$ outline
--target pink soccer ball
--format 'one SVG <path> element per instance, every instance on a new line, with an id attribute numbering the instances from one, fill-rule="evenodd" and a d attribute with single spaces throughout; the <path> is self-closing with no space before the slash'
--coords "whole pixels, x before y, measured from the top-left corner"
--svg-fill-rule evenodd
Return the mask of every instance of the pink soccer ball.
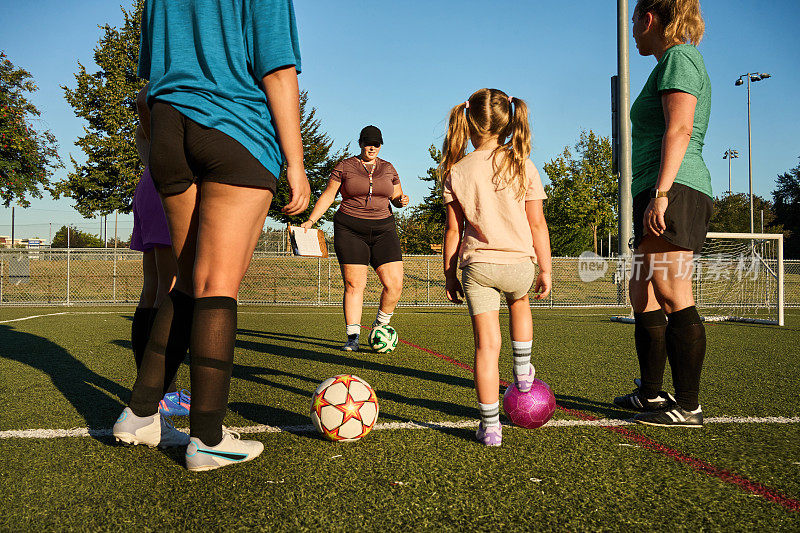
<path id="1" fill-rule="evenodd" d="M 532 429 L 540 427 L 550 420 L 554 412 L 556 404 L 555 396 L 547 383 L 538 379 L 534 379 L 531 390 L 525 393 L 520 392 L 514 384 L 509 386 L 503 396 L 503 408 L 509 419 L 516 425 Z"/>

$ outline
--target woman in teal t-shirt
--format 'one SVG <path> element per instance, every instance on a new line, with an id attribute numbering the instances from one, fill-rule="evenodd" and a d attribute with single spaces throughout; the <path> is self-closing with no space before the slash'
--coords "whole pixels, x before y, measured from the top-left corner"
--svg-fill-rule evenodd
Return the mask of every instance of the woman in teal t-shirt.
<path id="1" fill-rule="evenodd" d="M 157 311 L 128 405 L 112 428 L 117 441 L 154 446 L 185 446 L 186 467 L 191 471 L 208 470 L 252 460 L 264 450 L 261 441 L 245 440 L 222 426 L 227 409 L 235 345 L 238 292 L 260 234 L 284 163 L 292 200 L 282 210 L 292 216 L 304 211 L 309 203 L 309 185 L 304 171 L 297 74 L 300 70 L 300 55 L 292 0 L 146 0 L 142 13 L 139 76 L 150 81 L 146 99 L 150 112 L 149 167 L 166 215 L 178 271 L 175 285 Z M 187 345 L 191 353 L 190 371 L 192 394 L 189 435 L 179 432 L 158 411 L 158 402 L 183 361 Z"/>
<path id="2" fill-rule="evenodd" d="M 710 174 L 702 158 L 702 147 L 709 120 L 711 87 L 702 57 L 695 46 L 702 38 L 704 27 L 698 0 L 638 0 L 633 17 L 633 34 L 640 55 L 654 55 L 658 62 L 631 108 L 633 181 L 634 262 L 630 285 L 630 296 L 635 318 L 635 343 L 642 377 L 633 393 L 615 398 L 615 404 L 642 412 L 634 418 L 639 423 L 663 426 L 702 427 L 703 417 L 698 398 L 700 375 L 706 347 L 705 330 L 696 308 L 692 292 L 693 253 L 701 252 L 712 211 Z M 674 398 L 661 390 L 666 359 L 670 361 L 676 394 Z"/>

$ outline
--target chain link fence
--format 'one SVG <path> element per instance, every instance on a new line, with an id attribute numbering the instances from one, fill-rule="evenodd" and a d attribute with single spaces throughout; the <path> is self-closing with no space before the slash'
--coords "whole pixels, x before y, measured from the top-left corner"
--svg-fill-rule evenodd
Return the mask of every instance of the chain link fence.
<path id="1" fill-rule="evenodd" d="M 0 250 L 0 306 L 23 305 L 130 304 L 138 302 L 142 284 L 142 253 L 124 249 L 42 249 L 38 250 Z M 340 306 L 343 290 L 343 282 L 335 256 L 324 258 L 293 257 L 283 252 L 257 250 L 241 287 L 239 298 L 241 304 L 317 305 Z M 626 276 L 631 264 L 620 258 L 605 258 L 594 261 L 591 272 L 586 271 L 587 263 L 576 257 L 554 257 L 553 262 L 553 290 L 545 300 L 531 300 L 533 307 L 625 307 L 629 305 Z M 403 257 L 405 273 L 401 306 L 452 306 L 445 298 L 441 256 L 407 256 Z M 800 307 L 800 260 L 785 260 L 785 307 Z M 373 270 L 369 269 L 368 280 L 364 298 L 366 304 L 378 304 L 381 286 Z"/>

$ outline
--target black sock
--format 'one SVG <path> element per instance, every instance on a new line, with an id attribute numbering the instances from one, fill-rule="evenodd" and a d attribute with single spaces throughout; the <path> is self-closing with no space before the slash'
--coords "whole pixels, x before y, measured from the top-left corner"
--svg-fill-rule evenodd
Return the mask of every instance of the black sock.
<path id="1" fill-rule="evenodd" d="M 131 343 L 137 370 L 140 368 L 143 356 L 147 343 L 152 322 L 152 316 L 154 312 L 153 308 L 145 307 L 137 307 L 134 313 L 131 328 Z"/>
<path id="2" fill-rule="evenodd" d="M 695 306 L 691 306 L 668 315 L 669 322 L 666 331 L 666 346 L 671 368 L 676 394 L 676 401 L 684 409 L 692 411 L 699 407 L 699 384 L 706 347 L 706 338 L 704 326 Z"/>
<path id="3" fill-rule="evenodd" d="M 136 416 L 151 416 L 157 412 L 159 403 L 165 391 L 173 381 L 178 368 L 183 360 L 188 346 L 194 302 L 193 298 L 177 290 L 172 290 L 162 303 L 156 314 L 145 351 L 133 389 L 129 406 Z"/>
<path id="4" fill-rule="evenodd" d="M 206 446 L 216 446 L 222 439 L 222 422 L 227 411 L 228 396 L 232 371 L 237 319 L 237 301 L 229 297 L 206 297 L 197 299 L 194 311 L 194 319 L 190 345 L 191 363 L 192 406 L 190 412 L 190 435 L 200 439 Z"/>
<path id="5" fill-rule="evenodd" d="M 154 323 L 156 314 L 157 314 L 158 308 L 153 308 L 151 314 L 149 322 L 148 333 L 148 339 L 151 330 Z M 166 388 L 163 392 L 168 393 L 176 392 L 178 389 L 174 378 Z M 188 336 L 187 338 L 186 343 L 188 347 Z"/>
<path id="6" fill-rule="evenodd" d="M 664 371 L 667 357 L 665 341 L 665 333 L 667 326 L 666 316 L 662 309 L 634 314 L 635 324 L 635 345 L 640 368 L 641 381 L 640 394 L 648 399 L 657 398 L 662 388 Z"/>

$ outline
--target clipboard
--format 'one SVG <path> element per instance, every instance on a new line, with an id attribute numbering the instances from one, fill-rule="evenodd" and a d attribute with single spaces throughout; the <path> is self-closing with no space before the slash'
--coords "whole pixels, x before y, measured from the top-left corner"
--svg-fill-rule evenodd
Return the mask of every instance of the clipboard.
<path id="1" fill-rule="evenodd" d="M 329 257 L 326 241 L 322 230 L 313 228 L 306 230 L 299 226 L 293 226 L 289 223 L 288 228 L 288 235 L 293 255 L 297 256 L 314 257 Z"/>

